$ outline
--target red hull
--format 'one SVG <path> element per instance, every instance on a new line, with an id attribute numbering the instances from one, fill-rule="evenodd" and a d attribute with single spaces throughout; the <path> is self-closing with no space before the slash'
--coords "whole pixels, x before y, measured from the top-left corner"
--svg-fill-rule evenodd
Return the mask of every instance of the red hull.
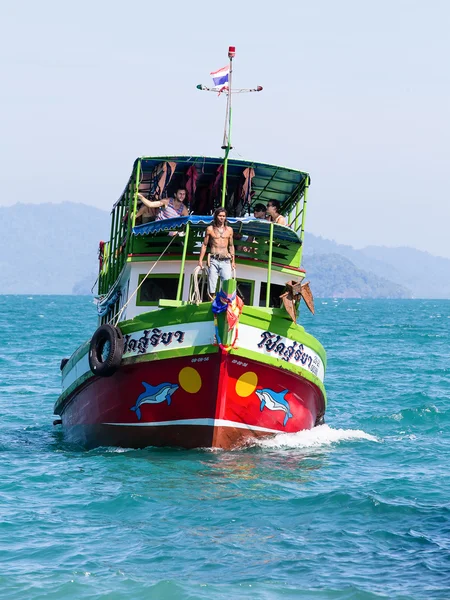
<path id="1" fill-rule="evenodd" d="M 195 358 L 189 357 L 150 361 L 124 365 L 111 377 L 96 377 L 77 389 L 67 400 L 61 410 L 62 423 L 68 440 L 90 447 L 102 445 L 141 448 L 148 446 L 208 447 L 230 449 L 249 443 L 252 439 L 281 432 L 292 433 L 313 427 L 324 412 L 324 397 L 317 386 L 291 372 L 254 361 L 218 353 Z"/>

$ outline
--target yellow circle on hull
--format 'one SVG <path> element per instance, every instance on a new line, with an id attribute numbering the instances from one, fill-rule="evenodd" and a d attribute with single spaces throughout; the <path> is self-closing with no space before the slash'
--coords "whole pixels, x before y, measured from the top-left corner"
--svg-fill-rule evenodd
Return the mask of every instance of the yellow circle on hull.
<path id="1" fill-rule="evenodd" d="M 247 397 L 251 395 L 255 390 L 258 383 L 258 378 L 255 372 L 247 371 L 239 377 L 236 383 L 236 394 L 242 397 Z"/>
<path id="2" fill-rule="evenodd" d="M 191 367 L 184 367 L 180 372 L 178 377 L 180 385 L 183 389 L 189 393 L 193 394 L 198 392 L 201 388 L 202 382 L 200 375 L 197 370 Z"/>

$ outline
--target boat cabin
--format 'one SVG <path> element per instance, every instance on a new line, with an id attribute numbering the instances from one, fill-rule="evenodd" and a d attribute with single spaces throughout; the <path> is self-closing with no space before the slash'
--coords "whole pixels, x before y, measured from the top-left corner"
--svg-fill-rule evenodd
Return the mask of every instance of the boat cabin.
<path id="1" fill-rule="evenodd" d="M 228 224 L 234 231 L 237 290 L 245 304 L 269 311 L 280 309 L 280 296 L 289 280 L 301 280 L 305 276 L 301 265 L 307 195 L 310 179 L 307 173 L 292 169 L 230 158 L 224 168 L 224 159 L 207 157 L 167 156 L 138 158 L 135 162 L 130 178 L 121 196 L 112 209 L 110 242 L 100 242 L 99 256 L 98 311 L 100 323 L 134 318 L 139 314 L 164 307 L 207 301 L 205 278 L 199 273 L 198 260 L 206 229 L 212 222 L 212 212 L 222 205 L 227 211 Z M 138 216 L 140 205 L 139 194 L 152 201 L 172 196 L 179 187 L 187 188 L 186 204 L 189 215 L 157 220 L 147 214 L 144 218 Z M 286 226 L 253 217 L 253 206 L 277 200 L 287 221 Z M 222 189 L 225 175 L 226 189 Z"/>

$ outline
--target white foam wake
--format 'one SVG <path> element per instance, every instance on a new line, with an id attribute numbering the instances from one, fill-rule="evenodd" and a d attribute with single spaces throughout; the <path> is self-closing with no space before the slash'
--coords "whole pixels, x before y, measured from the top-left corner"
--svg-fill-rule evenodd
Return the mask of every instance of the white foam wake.
<path id="1" fill-rule="evenodd" d="M 376 437 L 361 430 L 343 429 L 334 429 L 325 424 L 312 429 L 294 433 L 281 433 L 272 438 L 259 440 L 256 444 L 262 447 L 275 448 L 308 448 L 326 446 L 345 441 L 356 440 L 365 440 L 375 442 L 380 442 Z"/>

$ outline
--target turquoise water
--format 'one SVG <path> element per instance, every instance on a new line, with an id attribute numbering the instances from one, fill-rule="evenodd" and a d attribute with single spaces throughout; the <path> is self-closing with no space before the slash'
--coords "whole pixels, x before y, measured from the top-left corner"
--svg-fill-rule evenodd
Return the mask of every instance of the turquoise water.
<path id="1" fill-rule="evenodd" d="M 95 309 L 88 297 L 0 297 L 0 388 L 1 410 L 0 439 L 0 587 L 2 600 L 11 599 L 247 599 L 425 599 L 450 597 L 450 380 L 450 301 L 316 301 L 317 316 L 303 315 L 305 327 L 320 339 L 328 351 L 327 386 L 329 401 L 325 425 L 312 431 L 278 437 L 247 450 L 232 452 L 102 449 L 87 451 L 65 444 L 60 433 L 52 426 L 52 408 L 59 391 L 59 362 L 95 331 Z"/>

